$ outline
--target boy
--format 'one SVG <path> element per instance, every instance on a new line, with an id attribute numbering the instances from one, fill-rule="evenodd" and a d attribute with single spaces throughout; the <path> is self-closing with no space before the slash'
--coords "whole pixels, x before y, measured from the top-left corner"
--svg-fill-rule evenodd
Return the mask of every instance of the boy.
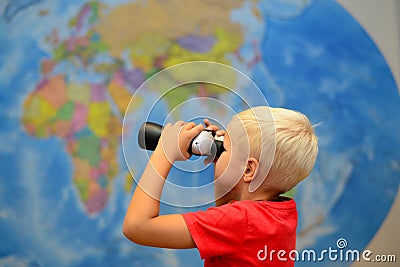
<path id="1" fill-rule="evenodd" d="M 192 139 L 205 128 L 200 124 L 179 122 L 165 126 L 157 147 L 153 153 L 134 193 L 125 217 L 123 229 L 125 236 L 134 242 L 142 245 L 169 248 L 197 248 L 205 262 L 204 266 L 293 266 L 294 262 L 289 259 L 289 252 L 295 249 L 297 216 L 295 200 L 279 196 L 308 176 L 313 168 L 318 151 L 317 138 L 307 117 L 300 113 L 282 108 L 255 107 L 235 115 L 225 131 L 219 129 L 205 120 L 207 128 L 216 131 L 216 135 L 224 135 L 223 145 L 225 150 L 214 162 L 214 170 L 216 206 L 207 210 L 183 214 L 159 215 L 159 201 L 165 180 L 175 160 L 186 160 L 191 156 L 187 151 Z M 267 247 L 269 252 L 283 250 L 286 254 L 261 255 Z M 270 166 L 263 163 L 270 160 Z M 274 150 L 269 149 L 272 143 Z"/>

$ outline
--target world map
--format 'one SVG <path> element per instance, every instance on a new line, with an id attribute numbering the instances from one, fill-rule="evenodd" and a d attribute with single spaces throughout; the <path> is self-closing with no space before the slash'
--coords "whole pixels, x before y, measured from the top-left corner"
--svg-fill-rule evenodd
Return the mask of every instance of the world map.
<path id="1" fill-rule="evenodd" d="M 112 180 L 118 172 L 119 168 L 116 158 L 121 134 L 121 119 L 132 96 L 133 90 L 149 77 L 160 70 L 183 62 L 206 59 L 212 61 L 229 63 L 224 57 L 237 51 L 243 42 L 242 32 L 238 25 L 230 20 L 228 11 L 241 5 L 238 1 L 221 2 L 215 7 L 210 3 L 196 2 L 179 15 L 174 12 L 181 3 L 172 2 L 165 6 L 156 1 L 150 1 L 146 4 L 130 3 L 108 9 L 109 13 L 104 14 L 107 9 L 103 4 L 96 2 L 85 3 L 77 14 L 70 19 L 68 26 L 73 34 L 61 40 L 56 27 L 45 39 L 52 47 L 53 57 L 42 61 L 41 66 L 42 79 L 24 104 L 24 114 L 22 120 L 29 134 L 40 138 L 56 136 L 65 140 L 68 153 L 73 157 L 73 181 L 85 206 L 88 213 L 94 213 L 102 210 L 106 204 Z M 58 73 L 54 68 L 60 65 L 69 65 L 82 73 L 93 72 L 101 77 L 99 82 L 90 80 L 82 82 L 71 80 L 65 73 Z M 165 99 L 171 109 L 176 103 L 191 96 L 196 91 L 204 95 L 218 92 L 215 86 L 203 85 L 202 87 L 185 90 L 185 95 L 167 94 Z M 131 25 L 139 25 L 143 17 L 158 17 L 156 25 L 151 24 L 132 28 Z M 128 60 L 135 67 L 129 68 L 123 60 Z M 124 51 L 129 51 L 129 59 L 123 59 Z M 204 18 L 205 13 L 198 10 L 213 10 Z M 140 100 L 132 104 L 139 109 L 141 104 Z M 183 21 L 190 21 L 192 25 L 182 24 Z M 206 17 L 219 17 L 212 21 Z M 111 104 L 118 108 L 114 113 Z M 199 31 L 198 35 L 193 34 L 194 30 Z M 167 21 L 162 21 L 163 16 Z"/>
<path id="2" fill-rule="evenodd" d="M 396 195 L 400 177 L 400 141 L 396 134 L 400 129 L 400 118 L 394 116 L 400 109 L 399 93 L 386 62 L 373 42 L 358 23 L 334 1 L 193 1 L 184 4 L 180 1 L 61 1 L 19 0 L 0 3 L 2 18 L 0 24 L 0 101 L 2 108 L 0 131 L 0 233 L 4 240 L 0 244 L 0 266 L 170 266 L 203 266 L 196 250 L 176 251 L 142 247 L 132 244 L 122 236 L 122 222 L 133 188 L 148 159 L 140 154 L 135 137 L 140 126 L 146 119 L 160 123 L 181 119 L 188 120 L 198 116 L 208 116 L 226 125 L 232 115 L 228 108 L 235 111 L 245 108 L 226 88 L 210 83 L 188 84 L 164 94 L 154 87 L 140 88 L 143 83 L 161 71 L 186 62 L 201 61 L 214 62 L 233 67 L 252 79 L 271 106 L 281 106 L 301 111 L 310 118 L 320 139 L 320 152 L 315 169 L 310 177 L 288 194 L 297 201 L 299 212 L 297 247 L 322 249 L 335 245 L 338 238 L 346 238 L 350 247 L 363 250 L 383 221 Z M 206 196 L 166 190 L 162 213 L 184 212 L 208 208 L 212 203 L 202 202 Z M 195 159 L 179 167 L 198 168 L 202 171 L 186 173 L 174 168 L 171 181 L 182 186 L 200 186 L 212 181 L 212 166 L 204 167 L 200 159 Z M 250 88 L 233 79 L 228 82 L 237 94 L 252 103 L 263 100 Z M 349 266 L 349 262 L 314 262 L 319 266 Z M 124 149 L 128 148 L 128 158 L 122 151 L 122 131 L 131 137 Z M 205 204 L 200 207 L 168 204 L 192 202 Z M 204 70 L 211 77 L 221 74 Z M 309 266 L 310 263 L 299 262 L 296 266 Z"/>

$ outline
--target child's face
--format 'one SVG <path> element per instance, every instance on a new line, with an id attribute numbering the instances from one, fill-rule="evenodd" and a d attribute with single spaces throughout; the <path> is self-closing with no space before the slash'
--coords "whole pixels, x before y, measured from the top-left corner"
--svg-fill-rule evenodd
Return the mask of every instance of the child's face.
<path id="1" fill-rule="evenodd" d="M 223 144 L 225 151 L 221 153 L 220 157 L 214 161 L 214 181 L 216 202 L 216 206 L 220 206 L 225 204 L 233 200 L 236 200 L 237 190 L 236 186 L 241 176 L 241 172 L 242 168 L 240 162 L 237 162 L 237 159 L 233 159 L 232 150 L 232 145 L 230 137 L 227 131 L 224 135 L 224 139 Z"/>
<path id="2" fill-rule="evenodd" d="M 232 200 L 237 199 L 237 192 L 238 188 L 237 186 L 243 174 L 246 167 L 249 154 L 249 145 L 243 145 L 243 140 L 247 140 L 247 135 L 240 121 L 232 120 L 227 127 L 224 137 L 223 145 L 225 149 L 225 151 L 221 153 L 220 157 L 214 161 L 214 182 L 216 202 L 217 206 L 227 203 Z"/>
<path id="3" fill-rule="evenodd" d="M 221 153 L 220 157 L 215 160 L 214 163 L 214 180 L 218 179 L 226 170 L 228 166 L 229 162 L 231 158 L 231 144 L 230 140 L 229 135 L 226 131 L 224 134 L 223 146 L 225 150 Z"/>

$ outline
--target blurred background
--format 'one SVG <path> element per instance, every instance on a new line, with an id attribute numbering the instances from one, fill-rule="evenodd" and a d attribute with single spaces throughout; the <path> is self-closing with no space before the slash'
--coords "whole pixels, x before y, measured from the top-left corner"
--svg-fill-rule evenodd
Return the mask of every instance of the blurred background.
<path id="1" fill-rule="evenodd" d="M 196 250 L 170 250 L 142 247 L 131 243 L 122 236 L 122 221 L 137 179 L 144 169 L 149 153 L 138 148 L 136 136 L 140 125 L 147 120 L 163 123 L 180 119 L 193 120 L 207 117 L 225 126 L 232 114 L 247 108 L 244 101 L 253 105 L 266 104 L 298 110 L 308 116 L 315 127 L 321 144 L 316 166 L 310 177 L 290 192 L 298 204 L 299 218 L 297 249 L 310 249 L 371 250 L 374 255 L 396 255 L 397 262 L 381 264 L 385 266 L 397 266 L 400 259 L 400 198 L 398 193 L 400 176 L 400 95 L 400 2 L 395 0 L 314 1 L 310 0 L 214 1 L 128 1 L 124 0 L 85 1 L 8 0 L 0 2 L 0 237 L 0 266 L 203 266 Z M 183 190 L 167 187 L 162 199 L 162 213 L 185 212 L 212 207 L 212 191 L 193 193 L 188 189 L 212 184 L 212 166 L 202 166 L 202 159 L 196 158 L 172 170 L 169 181 Z M 213 61 L 231 66 L 255 82 L 252 86 L 232 76 L 224 87 L 208 83 L 193 83 L 165 90 L 177 77 L 165 77 L 154 86 L 142 86 L 145 81 L 166 68 L 190 61 Z M 295 266 L 367 266 L 378 262 L 331 261 L 325 257 L 325 261 L 297 262 Z M 205 69 L 204 74 L 214 77 L 220 74 Z M 346 246 L 338 247 L 338 240 L 345 241 Z"/>
<path id="2" fill-rule="evenodd" d="M 354 16 L 369 34 L 381 51 L 390 67 L 399 89 L 400 81 L 400 2 L 395 0 L 391 1 L 384 1 L 380 2 L 371 0 L 365 1 L 354 0 L 346 1 L 337 1 Z M 400 251 L 400 234 L 396 229 L 400 222 L 400 195 L 398 194 L 386 219 L 367 247 L 370 250 L 383 255 L 392 253 L 398 255 Z M 353 266 L 367 266 L 371 263 L 358 263 Z M 398 263 L 383 263 L 387 266 L 397 266 Z M 400 260 L 397 255 L 397 262 Z"/>

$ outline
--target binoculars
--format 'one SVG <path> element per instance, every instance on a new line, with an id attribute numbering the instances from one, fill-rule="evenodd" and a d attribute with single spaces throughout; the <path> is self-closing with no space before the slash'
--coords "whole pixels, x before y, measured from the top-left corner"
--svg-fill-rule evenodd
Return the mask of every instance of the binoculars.
<path id="1" fill-rule="evenodd" d="M 191 155 L 206 156 L 214 156 L 218 158 L 224 150 L 223 143 L 221 140 L 216 140 L 215 132 L 210 130 L 204 130 L 191 141 L 188 151 Z M 138 136 L 138 140 L 139 146 L 143 149 L 154 151 L 157 146 L 161 133 L 163 129 L 163 126 L 152 122 L 144 122 L 140 128 Z"/>

